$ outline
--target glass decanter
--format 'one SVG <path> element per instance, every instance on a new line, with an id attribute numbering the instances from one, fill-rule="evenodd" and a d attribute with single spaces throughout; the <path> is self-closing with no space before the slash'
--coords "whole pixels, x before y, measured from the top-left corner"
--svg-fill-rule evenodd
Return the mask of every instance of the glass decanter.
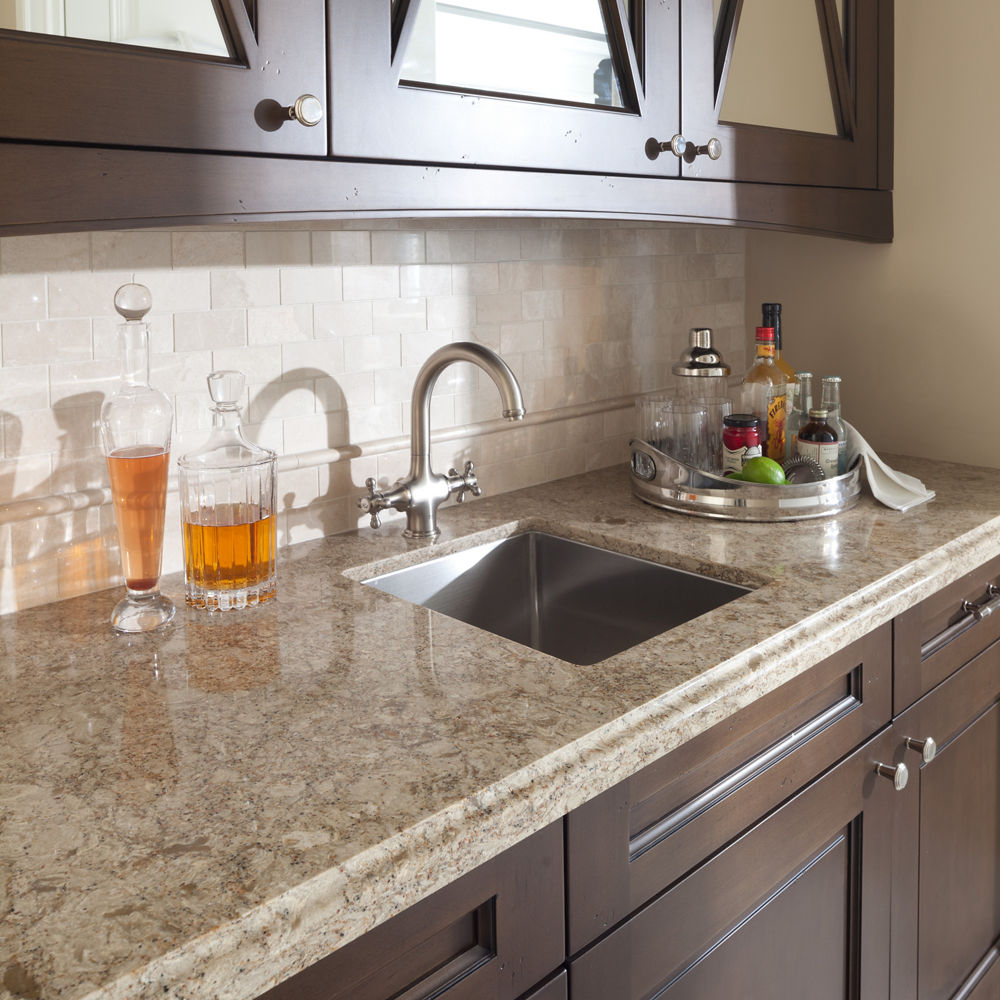
<path id="1" fill-rule="evenodd" d="M 101 418 L 102 439 L 109 472 L 126 595 L 114 608 L 110 621 L 115 630 L 127 633 L 146 632 L 169 622 L 176 612 L 173 603 L 159 592 L 173 410 L 166 395 L 149 384 L 148 325 L 142 320 L 153 304 L 149 290 L 141 284 L 125 284 L 115 294 L 115 308 L 125 321 L 118 329 L 122 363 L 119 387 L 102 405 Z"/>
<path id="2" fill-rule="evenodd" d="M 276 453 L 248 441 L 241 432 L 239 406 L 244 391 L 245 375 L 238 371 L 213 371 L 206 380 L 213 404 L 213 430 L 202 448 L 179 459 L 179 487 L 185 562 L 186 601 L 191 607 L 219 610 L 238 609 L 263 602 L 274 596 L 276 588 Z"/>

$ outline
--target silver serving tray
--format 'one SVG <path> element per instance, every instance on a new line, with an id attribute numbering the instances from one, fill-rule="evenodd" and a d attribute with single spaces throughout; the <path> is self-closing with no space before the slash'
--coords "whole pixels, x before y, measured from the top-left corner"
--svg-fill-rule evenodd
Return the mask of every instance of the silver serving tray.
<path id="1" fill-rule="evenodd" d="M 856 460 L 851 469 L 841 476 L 817 482 L 776 486 L 736 481 L 695 469 L 664 454 L 645 441 L 633 439 L 630 443 L 630 481 L 633 494 L 649 504 L 673 511 L 701 516 L 752 522 L 769 522 L 806 519 L 832 516 L 855 505 L 860 494 L 861 462 Z"/>

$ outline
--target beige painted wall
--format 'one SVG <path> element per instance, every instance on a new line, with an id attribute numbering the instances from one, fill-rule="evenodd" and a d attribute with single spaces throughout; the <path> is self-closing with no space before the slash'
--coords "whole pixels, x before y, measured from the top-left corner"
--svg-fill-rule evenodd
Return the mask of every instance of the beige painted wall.
<path id="1" fill-rule="evenodd" d="M 895 240 L 891 246 L 873 246 L 779 233 L 750 233 L 747 246 L 747 325 L 759 322 L 758 303 L 771 298 L 784 302 L 785 354 L 795 367 L 843 375 L 844 414 L 880 450 L 1000 467 L 1000 436 L 992 431 L 1000 398 L 1000 337 L 996 332 L 1000 299 L 1000 172 L 1000 133 L 994 122 L 1000 75 L 995 49 L 1000 33 L 1000 4 L 970 1 L 909 0 L 896 5 L 895 178 L 894 190 Z"/>

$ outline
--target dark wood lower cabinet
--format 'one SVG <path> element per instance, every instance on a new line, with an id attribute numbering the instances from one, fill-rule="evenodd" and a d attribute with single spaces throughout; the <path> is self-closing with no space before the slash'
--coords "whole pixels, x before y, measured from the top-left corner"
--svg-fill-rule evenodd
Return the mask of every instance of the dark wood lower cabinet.
<path id="1" fill-rule="evenodd" d="M 785 998 L 883 1000 L 889 992 L 890 889 L 893 782 L 875 775 L 875 765 L 891 758 L 895 737 L 886 730 L 726 846 L 596 944 L 570 961 L 570 1000 L 717 1000 L 734 996 L 745 1000 Z"/>
<path id="2" fill-rule="evenodd" d="M 894 724 L 900 758 L 910 767 L 911 782 L 899 800 L 894 862 L 893 1000 L 965 1000 L 1000 997 L 1000 642 L 994 643 L 901 715 Z M 919 754 L 905 745 L 905 740 L 924 740 L 931 737 L 939 748 L 932 760 L 923 763 Z"/>
<path id="3" fill-rule="evenodd" d="M 1000 1000 L 1000 642 L 993 610 L 1000 611 L 999 562 L 994 560 L 847 647 L 510 850 L 268 993 L 267 1000 L 918 1000 Z M 909 782 L 896 790 L 901 763 L 909 770 Z"/>
<path id="4" fill-rule="evenodd" d="M 561 966 L 564 954 L 562 823 L 556 822 L 264 994 L 261 1000 L 516 1000 Z M 561 1000 L 559 977 L 522 1000 Z"/>

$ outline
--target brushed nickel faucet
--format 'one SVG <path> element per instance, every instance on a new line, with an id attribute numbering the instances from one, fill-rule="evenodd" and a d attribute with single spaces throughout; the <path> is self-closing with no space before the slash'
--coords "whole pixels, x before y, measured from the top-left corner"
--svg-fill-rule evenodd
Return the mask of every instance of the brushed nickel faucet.
<path id="1" fill-rule="evenodd" d="M 500 392 L 503 405 L 502 417 L 510 421 L 522 420 L 525 413 L 520 387 L 511 369 L 495 352 L 481 345 L 469 342 L 456 342 L 438 349 L 424 363 L 416 377 L 411 400 L 411 462 L 408 478 L 397 482 L 390 490 L 378 490 L 376 482 L 371 476 L 366 481 L 369 494 L 358 499 L 359 508 L 370 515 L 372 528 L 380 527 L 379 512 L 390 507 L 406 513 L 407 525 L 403 533 L 407 538 L 428 538 L 439 534 L 436 519 L 437 507 L 452 495 L 457 493 L 456 502 L 462 502 L 467 492 L 479 497 L 482 493 L 471 461 L 466 462 L 462 474 L 453 468 L 445 475 L 434 473 L 430 465 L 430 407 L 432 391 L 439 375 L 452 363 L 462 361 L 474 363 L 490 376 Z"/>

